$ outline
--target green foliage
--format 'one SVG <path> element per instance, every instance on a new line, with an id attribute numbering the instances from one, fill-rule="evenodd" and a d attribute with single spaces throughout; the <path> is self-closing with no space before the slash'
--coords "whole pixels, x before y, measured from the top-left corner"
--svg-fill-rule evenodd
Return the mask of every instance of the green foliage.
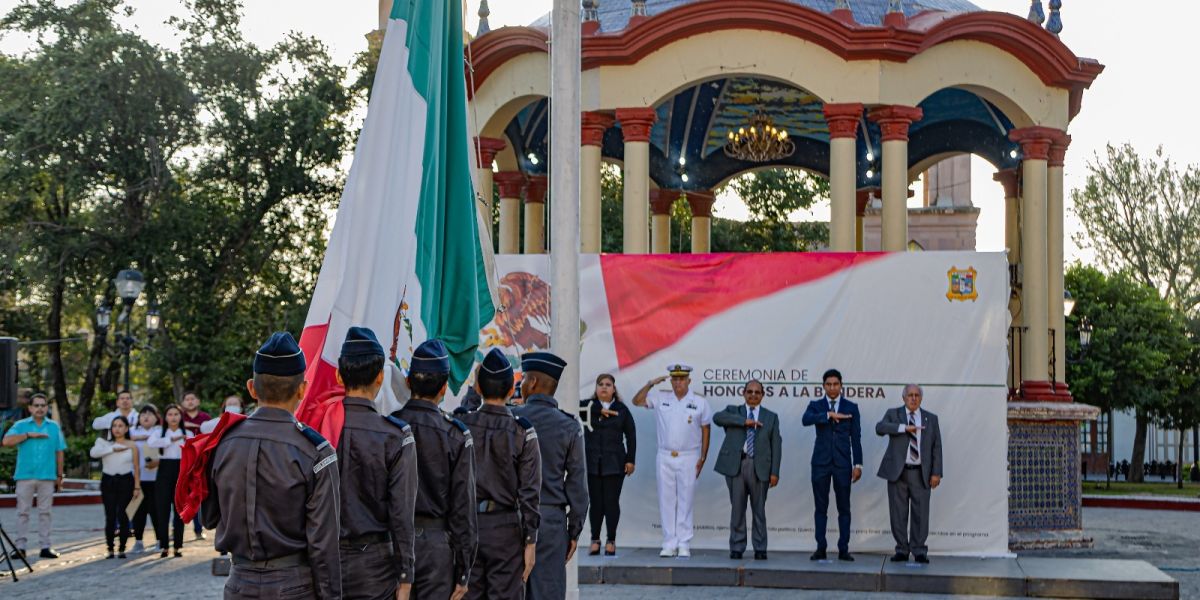
<path id="1" fill-rule="evenodd" d="M 1190 313 L 1200 306 L 1200 170 L 1195 165 L 1179 169 L 1165 156 L 1161 147 L 1150 158 L 1141 156 L 1127 143 L 1119 148 L 1109 145 L 1104 160 L 1097 157 L 1089 163 L 1089 173 L 1085 187 L 1072 193 L 1072 199 L 1086 235 L 1076 235 L 1076 241 L 1083 247 L 1092 247 L 1103 266 L 1112 271 L 1128 271 L 1142 283 L 1152 287 L 1175 306 Z"/>
<path id="2" fill-rule="evenodd" d="M 49 0 L 27 0 L 0 20 L 1 32 L 20 32 L 38 40 L 25 56 L 0 56 L 0 79 L 6 83 L 0 109 L 0 259 L 0 331 L 26 339 L 58 339 L 91 329 L 89 343 L 49 344 L 27 354 L 27 386 L 49 385 L 67 431 L 85 431 L 94 401 L 110 397 L 120 384 L 120 343 L 97 329 L 92 318 L 97 302 L 113 301 L 112 276 L 125 267 L 141 269 L 148 284 L 132 315 L 135 383 L 148 383 L 159 405 L 192 387 L 208 400 L 241 389 L 254 347 L 270 330 L 300 330 L 323 252 L 328 217 L 336 206 L 343 175 L 341 165 L 353 137 L 348 122 L 355 98 L 345 86 L 346 70 L 334 64 L 319 41 L 293 34 L 265 49 L 248 42 L 240 33 L 240 3 L 234 0 L 188 1 L 189 15 L 170 21 L 179 33 L 179 51 L 156 46 L 119 24 L 129 10 L 121 0 L 85 0 L 61 7 Z M 142 310 L 155 302 L 164 318 L 160 336 L 146 340 Z M 114 310 L 112 333 L 124 332 Z M 40 369 L 49 370 L 48 382 L 40 381 Z"/>

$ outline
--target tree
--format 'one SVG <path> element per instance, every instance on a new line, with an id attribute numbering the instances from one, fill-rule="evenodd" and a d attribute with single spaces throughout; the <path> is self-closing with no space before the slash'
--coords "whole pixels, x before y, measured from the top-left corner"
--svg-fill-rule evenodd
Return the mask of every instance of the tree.
<path id="1" fill-rule="evenodd" d="M 61 7 L 51 0 L 28 0 L 0 20 L 0 32 L 27 33 L 37 41 L 27 55 L 0 57 L 0 181 L 0 254 L 5 258 L 0 285 L 0 328 L 34 338 L 59 339 L 82 328 L 92 328 L 91 346 L 52 344 L 45 347 L 53 397 L 69 431 L 85 430 L 97 392 L 115 393 L 120 354 L 98 332 L 92 317 L 97 303 L 113 301 L 111 279 L 119 269 L 134 266 L 146 275 L 145 302 L 162 304 L 163 334 L 151 345 L 139 344 L 138 372 L 161 398 L 176 398 L 185 386 L 213 396 L 241 388 L 256 342 L 274 329 L 299 330 L 323 252 L 327 216 L 336 205 L 342 178 L 341 164 L 352 136 L 347 122 L 356 99 L 345 87 L 346 70 L 333 64 L 323 45 L 295 34 L 266 49 L 246 42 L 240 34 L 240 4 L 234 0 L 198 0 L 186 4 L 189 15 L 172 21 L 181 35 L 180 51 L 162 49 L 118 24 L 128 10 L 121 0 L 85 0 Z M 30 315 L 45 315 L 35 332 Z"/>
<path id="2" fill-rule="evenodd" d="M 1182 315 L 1160 297 L 1153 288 L 1141 284 L 1125 273 L 1107 275 L 1095 268 L 1075 265 L 1066 272 L 1066 282 L 1077 302 L 1067 329 L 1076 329 L 1082 318 L 1087 318 L 1094 328 L 1089 349 L 1078 363 L 1068 365 L 1068 376 L 1074 397 L 1110 413 L 1115 410 L 1135 410 L 1137 423 L 1129 481 L 1142 481 L 1146 431 L 1148 423 L 1162 420 L 1179 400 L 1187 382 L 1184 371 L 1193 351 Z M 1080 354 L 1079 339 L 1067 338 L 1068 353 Z"/>
<path id="3" fill-rule="evenodd" d="M 1128 271 L 1142 283 L 1156 289 L 1162 297 L 1181 310 L 1191 313 L 1200 305 L 1200 173 L 1195 165 L 1178 170 L 1159 146 L 1152 158 L 1142 158 L 1129 144 L 1117 148 L 1109 145 L 1104 161 L 1097 157 L 1089 163 L 1089 173 L 1085 187 L 1072 193 L 1072 199 L 1086 235 L 1078 235 L 1074 238 L 1082 246 L 1094 248 L 1102 266 L 1111 271 Z"/>

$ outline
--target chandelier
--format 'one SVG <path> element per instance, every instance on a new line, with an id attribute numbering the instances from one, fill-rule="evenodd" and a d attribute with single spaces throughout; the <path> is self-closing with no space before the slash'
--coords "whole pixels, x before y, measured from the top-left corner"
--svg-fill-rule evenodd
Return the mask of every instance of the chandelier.
<path id="1" fill-rule="evenodd" d="M 724 147 L 725 156 L 744 161 L 759 163 L 775 161 L 791 156 L 795 150 L 795 145 L 789 138 L 787 131 L 775 127 L 773 120 L 760 109 L 752 115 L 745 126 L 739 127 L 736 132 L 730 129 L 728 133 L 728 140 Z"/>

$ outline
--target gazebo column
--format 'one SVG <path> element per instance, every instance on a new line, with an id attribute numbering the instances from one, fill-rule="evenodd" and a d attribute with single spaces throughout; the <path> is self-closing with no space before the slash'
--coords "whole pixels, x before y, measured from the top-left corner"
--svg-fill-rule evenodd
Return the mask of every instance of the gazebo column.
<path id="1" fill-rule="evenodd" d="M 893 252 L 907 251 L 908 242 L 907 219 L 908 177 L 908 133 L 911 123 L 922 118 L 923 112 L 921 108 L 896 105 L 879 107 L 871 111 L 869 117 L 880 125 L 882 144 L 882 250 Z"/>
<path id="2" fill-rule="evenodd" d="M 711 227 L 712 207 L 716 198 L 711 192 L 687 191 L 686 197 L 692 212 L 691 249 L 692 254 L 703 254 L 711 252 Z"/>
<path id="3" fill-rule="evenodd" d="M 1053 390 L 1049 381 L 1048 349 L 1049 339 L 1048 277 L 1047 224 L 1047 181 L 1048 161 L 1051 142 L 1057 130 L 1043 127 L 1031 127 L 1010 131 L 1010 138 L 1021 145 L 1024 158 L 1022 164 L 1022 199 L 1021 264 L 1022 308 L 1024 331 L 1021 356 L 1022 396 L 1027 401 L 1054 400 Z M 1058 301 L 1061 306 L 1061 292 Z"/>
<path id="4" fill-rule="evenodd" d="M 545 253 L 545 208 L 548 179 L 546 175 L 530 175 L 526 187 L 525 210 L 524 254 L 540 254 Z"/>
<path id="5" fill-rule="evenodd" d="M 496 155 L 506 147 L 506 143 L 502 139 L 482 137 L 475 137 L 475 143 L 478 160 L 477 164 L 478 172 L 477 182 L 480 188 L 476 191 L 480 200 L 478 207 L 483 218 L 483 223 L 492 224 L 492 218 L 493 185 L 494 185 L 492 166 Z"/>
<path id="6" fill-rule="evenodd" d="M 1019 172 L 1017 168 L 998 171 L 992 178 L 1003 186 L 1005 201 L 1005 243 L 1009 266 L 1018 266 L 1020 259 L 1020 209 Z M 1020 385 L 1021 379 L 1020 360 L 1010 362 L 1009 385 L 1010 396 L 1016 392 Z M 1021 331 L 1022 312 L 1018 308 L 1019 304 L 1015 304 L 1010 299 L 1010 331 Z M 1020 341 L 1019 333 L 1010 337 L 1010 345 L 1017 345 Z"/>
<path id="7" fill-rule="evenodd" d="M 624 141 L 623 240 L 623 252 L 629 254 L 647 253 L 649 249 L 648 211 L 650 182 L 649 161 L 649 139 L 652 126 L 658 116 L 654 108 L 626 108 L 616 110 L 616 120 L 620 123 Z"/>
<path id="8" fill-rule="evenodd" d="M 681 194 L 680 190 L 658 189 L 650 191 L 650 202 L 652 217 L 651 225 L 652 229 L 651 252 L 657 254 L 665 254 L 670 253 L 671 234 L 670 230 L 671 220 L 671 207 Z"/>
<path id="9" fill-rule="evenodd" d="M 1064 266 L 1064 169 L 1065 155 L 1072 137 L 1060 131 L 1051 143 L 1048 164 L 1047 199 L 1047 254 L 1049 326 L 1054 332 L 1054 352 L 1055 368 L 1052 374 L 1055 394 L 1069 401 L 1071 397 L 1066 381 L 1066 330 L 1064 300 L 1065 281 Z"/>
<path id="10" fill-rule="evenodd" d="M 864 107 L 859 103 L 825 104 L 824 111 L 830 137 L 830 181 L 831 209 L 830 230 L 830 250 L 837 252 L 853 252 L 856 248 L 856 233 L 857 229 L 855 200 L 856 194 L 856 165 L 857 161 L 856 142 L 857 131 Z"/>
<path id="11" fill-rule="evenodd" d="M 602 245 L 601 192 L 602 147 L 605 131 L 614 124 L 614 118 L 605 114 L 592 112 L 583 112 L 582 116 L 580 181 L 581 203 L 580 219 L 581 253 L 600 253 Z"/>
<path id="12" fill-rule="evenodd" d="M 494 179 L 499 189 L 500 203 L 500 218 L 498 250 L 500 254 L 516 254 L 520 252 L 520 227 L 522 196 L 525 180 L 524 175 L 518 171 L 505 171 L 494 174 Z"/>
<path id="13" fill-rule="evenodd" d="M 876 187 L 868 187 L 856 190 L 855 199 L 855 240 L 854 252 L 860 252 L 864 251 L 865 244 L 864 239 L 864 218 L 865 210 L 869 204 L 872 197 L 879 198 L 880 188 Z"/>

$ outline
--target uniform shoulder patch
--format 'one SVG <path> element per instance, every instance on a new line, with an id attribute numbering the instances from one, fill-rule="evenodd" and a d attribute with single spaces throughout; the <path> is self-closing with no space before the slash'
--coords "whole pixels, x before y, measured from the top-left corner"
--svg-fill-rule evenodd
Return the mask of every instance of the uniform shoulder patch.
<path id="1" fill-rule="evenodd" d="M 532 422 L 521 416 L 514 416 L 515 419 L 519 426 L 523 428 L 526 432 L 524 440 L 527 442 L 538 438 L 537 433 Z"/>
<path id="2" fill-rule="evenodd" d="M 445 415 L 446 419 L 458 428 L 462 433 L 465 440 L 464 447 L 473 447 L 473 439 L 469 428 L 465 423 L 458 419 L 454 418 L 449 415 Z"/>
<path id="3" fill-rule="evenodd" d="M 383 417 L 386 421 L 400 429 L 407 432 L 411 431 L 411 426 L 404 420 L 394 416 L 388 415 Z"/>
<path id="4" fill-rule="evenodd" d="M 460 406 L 453 409 L 452 414 L 458 416 L 469 414 L 471 410 L 464 406 Z"/>
<path id="5" fill-rule="evenodd" d="M 330 445 L 328 441 L 315 430 L 298 421 L 295 424 L 298 430 L 317 450 L 321 450 Z"/>
<path id="6" fill-rule="evenodd" d="M 577 421 L 577 417 L 571 413 L 563 410 L 562 409 L 558 409 L 558 411 L 569 418 L 573 421 Z"/>

